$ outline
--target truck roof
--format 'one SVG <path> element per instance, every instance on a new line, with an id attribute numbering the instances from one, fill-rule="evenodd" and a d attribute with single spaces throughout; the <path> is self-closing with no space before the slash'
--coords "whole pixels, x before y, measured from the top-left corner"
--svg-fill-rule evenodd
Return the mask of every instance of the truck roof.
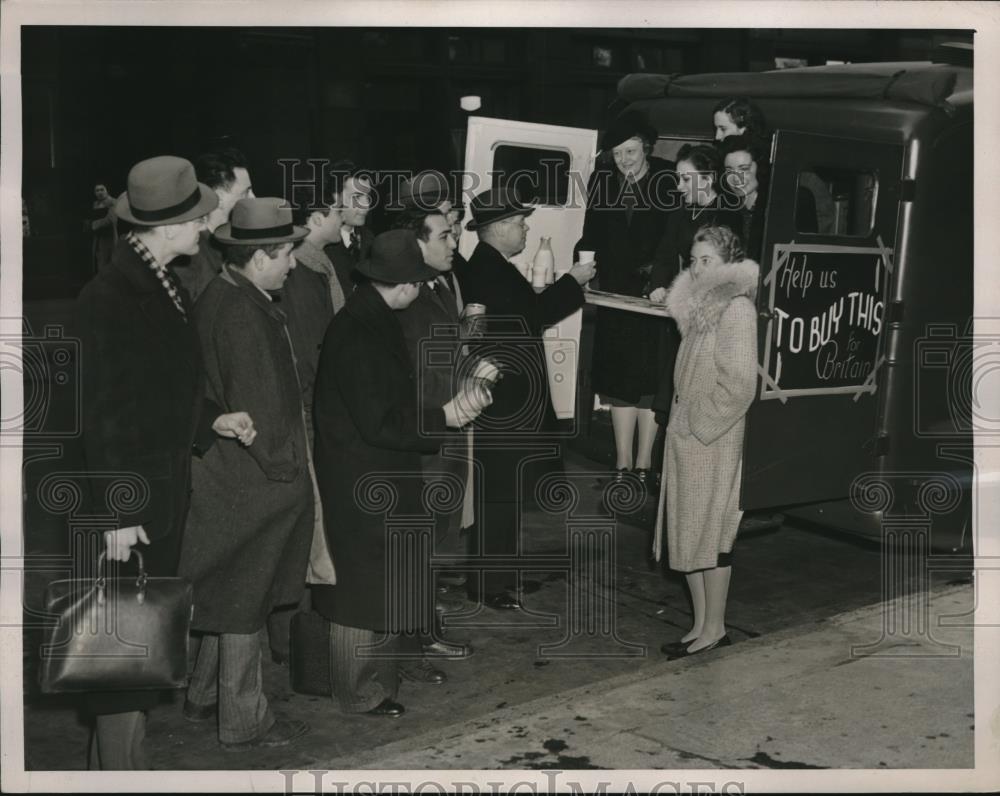
<path id="1" fill-rule="evenodd" d="M 893 63 L 851 64 L 796 68 L 748 73 L 713 73 L 690 75 L 634 74 L 622 78 L 618 85 L 618 95 L 631 108 L 643 111 L 661 134 L 706 134 L 710 128 L 712 107 L 723 97 L 747 96 L 760 106 L 771 126 L 885 140 L 905 141 L 918 131 L 926 132 L 971 115 L 973 98 L 973 69 L 966 67 L 926 62 L 897 62 Z"/>

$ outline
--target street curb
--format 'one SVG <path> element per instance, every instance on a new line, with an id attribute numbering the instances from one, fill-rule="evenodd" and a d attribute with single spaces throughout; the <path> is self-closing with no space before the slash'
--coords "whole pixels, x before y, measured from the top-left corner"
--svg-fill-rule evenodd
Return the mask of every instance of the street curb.
<path id="1" fill-rule="evenodd" d="M 751 644 L 758 648 L 764 646 L 779 646 L 793 639 L 814 633 L 825 625 L 843 625 L 865 620 L 888 609 L 908 596 L 902 596 L 886 603 L 878 602 L 823 619 L 755 638 L 749 638 L 717 651 L 713 655 L 652 664 L 638 671 L 626 673 L 572 689 L 507 707 L 488 711 L 475 718 L 469 719 L 456 726 L 435 729 L 376 747 L 352 759 L 352 768 L 365 768 L 368 762 L 428 747 L 439 746 L 454 738 L 463 736 L 474 730 L 481 730 L 484 722 L 500 724 L 558 708 L 590 694 L 598 688 L 605 692 L 613 691 L 660 677 L 668 673 L 706 666 L 745 650 L 744 644 Z M 934 587 L 927 595 L 929 600 L 943 598 L 970 588 L 972 583 Z M 311 767 L 326 770 L 331 769 L 330 763 L 340 759 L 335 758 L 327 762 L 318 763 Z"/>

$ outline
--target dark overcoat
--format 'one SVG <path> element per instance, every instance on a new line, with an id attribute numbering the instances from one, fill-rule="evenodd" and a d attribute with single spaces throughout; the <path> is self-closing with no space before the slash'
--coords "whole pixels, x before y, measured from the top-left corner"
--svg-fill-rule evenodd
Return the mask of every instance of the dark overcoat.
<path id="1" fill-rule="evenodd" d="M 93 477 L 87 481 L 95 489 L 90 501 L 93 514 L 106 515 L 114 509 L 117 527 L 143 526 L 151 543 L 139 546 L 149 575 L 176 576 L 189 499 L 192 448 L 208 449 L 215 437 L 210 425 L 221 412 L 205 399 L 205 377 L 197 335 L 190 319 L 191 305 L 182 291 L 188 321 L 178 310 L 155 275 L 124 238 L 118 241 L 111 259 L 82 290 L 77 301 L 76 329 L 80 339 L 80 364 L 83 443 L 87 470 L 92 474 L 119 474 L 132 481 L 136 475 L 145 485 L 148 499 L 127 500 L 128 490 L 110 492 L 108 479 Z M 95 694 L 89 707 L 96 712 L 115 712 L 142 709 L 156 702 L 156 692 Z M 114 507 L 107 504 L 112 494 L 121 498 Z M 91 571 L 93 562 L 81 563 L 81 571 Z M 131 563 L 122 566 L 125 573 L 135 565 Z"/>
<path id="2" fill-rule="evenodd" d="M 437 451 L 446 426 L 442 408 L 420 407 L 415 372 L 398 319 L 372 284 L 359 284 L 330 325 L 323 343 L 315 388 L 315 464 L 323 508 L 328 545 L 337 570 L 337 585 L 314 587 L 312 604 L 320 613 L 338 624 L 375 630 L 387 630 L 387 512 L 377 510 L 378 489 L 365 480 L 371 476 L 390 483 L 393 497 L 390 510 L 392 517 L 423 515 L 421 455 Z"/>
<path id="3" fill-rule="evenodd" d="M 565 275 L 538 294 L 514 266 L 489 244 L 480 242 L 470 258 L 464 285 L 465 300 L 486 305 L 486 334 L 477 346 L 477 353 L 499 363 L 503 376 L 492 389 L 493 403 L 481 414 L 474 431 L 474 457 L 482 476 L 480 551 L 488 555 L 513 555 L 517 549 L 517 537 L 522 519 L 523 489 L 533 493 L 534 482 L 548 471 L 561 469 L 556 420 L 551 400 L 542 337 L 545 328 L 560 321 L 582 306 L 585 298 L 581 287 L 570 274 Z M 510 572 L 488 572 L 484 579 L 484 592 L 490 594 L 512 588 L 513 582 Z M 555 448 L 556 456 L 539 453 L 541 447 L 549 444 Z M 531 456 L 536 458 L 528 468 L 522 466 Z"/>
<path id="4" fill-rule="evenodd" d="M 346 296 L 351 294 L 355 286 L 354 269 L 357 264 L 367 259 L 374 240 L 374 235 L 366 226 L 356 228 L 358 240 L 357 244 L 350 247 L 345 246 L 342 239 L 326 245 L 323 250 L 333 265 L 336 276 L 340 283 Z"/>
<path id="5" fill-rule="evenodd" d="M 422 284 L 417 298 L 406 308 L 396 313 L 416 372 L 422 407 L 433 408 L 442 407 L 454 397 L 459 387 L 459 376 L 462 372 L 463 346 L 460 334 L 460 323 L 456 298 L 441 278 L 434 282 Z M 452 494 L 456 497 L 451 510 L 442 510 L 438 517 L 438 540 L 459 531 L 462 511 L 462 497 L 468 473 L 468 456 L 458 454 L 467 447 L 467 433 L 457 429 L 448 431 L 442 442 L 443 450 L 421 457 L 425 480 L 440 482 L 444 488 L 443 494 Z"/>
<path id="6" fill-rule="evenodd" d="M 173 262 L 172 266 L 181 283 L 187 291 L 191 300 L 195 304 L 210 282 L 221 272 L 223 265 L 223 256 L 220 248 L 209 231 L 203 230 L 199 237 L 199 249 L 195 255 L 179 257 Z"/>
<path id="7" fill-rule="evenodd" d="M 243 410 L 252 416 L 258 436 L 248 448 L 233 439 L 222 439 L 201 459 L 194 462 L 192 503 L 182 556 L 180 572 L 193 581 L 195 605 L 193 628 L 208 632 L 249 634 L 259 630 L 274 607 L 297 602 L 302 596 L 313 525 L 313 491 L 308 466 L 301 394 L 283 312 L 245 277 L 229 267 L 207 287 L 196 309 L 196 322 L 206 366 L 208 395 L 228 411 Z"/>
<path id="8" fill-rule="evenodd" d="M 597 169 L 591 177 L 583 233 L 574 250 L 595 251 L 599 289 L 629 296 L 646 296 L 657 244 L 663 236 L 675 195 L 674 163 L 650 156 L 648 173 L 633 183 L 628 183 L 612 162 Z M 592 381 L 595 392 L 635 404 L 642 396 L 651 395 L 657 390 L 661 338 L 665 322 L 662 318 L 598 306 L 596 314 L 592 369 Z"/>

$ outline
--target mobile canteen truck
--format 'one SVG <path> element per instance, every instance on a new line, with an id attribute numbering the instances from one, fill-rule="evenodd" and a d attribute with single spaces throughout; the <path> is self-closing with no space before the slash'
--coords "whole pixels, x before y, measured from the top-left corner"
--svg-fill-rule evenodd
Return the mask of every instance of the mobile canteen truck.
<path id="1" fill-rule="evenodd" d="M 878 540 L 905 529 L 909 544 L 942 552 L 972 553 L 973 424 L 977 418 L 972 363 L 983 354 L 973 343 L 973 89 L 971 68 L 927 63 L 882 63 L 800 68 L 766 72 L 680 76 L 641 74 L 627 76 L 618 85 L 623 111 L 642 111 L 660 134 L 654 153 L 672 160 L 683 143 L 712 141 L 712 110 L 724 97 L 747 96 L 762 110 L 772 133 L 760 283 L 758 392 L 747 419 L 741 499 L 743 510 L 769 509 Z M 467 143 L 466 172 L 486 174 L 545 157 L 589 178 L 597 131 L 471 118 Z M 582 227 L 584 208 L 571 178 L 564 187 L 550 167 L 524 256 L 531 258 L 541 234 L 553 238 L 557 259 L 568 257 Z M 462 249 L 467 253 L 475 242 L 463 238 Z M 806 190 L 814 202 L 795 201 Z"/>

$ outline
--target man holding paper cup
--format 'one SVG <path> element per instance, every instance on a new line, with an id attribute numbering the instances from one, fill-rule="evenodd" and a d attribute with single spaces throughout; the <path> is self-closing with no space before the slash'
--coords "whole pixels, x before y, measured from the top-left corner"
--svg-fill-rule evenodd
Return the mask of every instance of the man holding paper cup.
<path id="1" fill-rule="evenodd" d="M 524 481 L 523 461 L 536 454 L 540 445 L 553 440 L 550 436 L 557 428 L 549 390 L 542 337 L 545 328 L 561 321 L 584 304 L 583 286 L 595 275 L 595 263 L 577 263 L 568 268 L 552 285 L 537 293 L 510 260 L 524 249 L 528 227 L 525 220 L 534 210 L 522 204 L 513 189 L 502 184 L 475 196 L 471 203 L 472 218 L 466 228 L 477 233 L 480 240 L 469 261 L 464 287 L 466 302 L 485 304 L 485 332 L 476 349 L 498 363 L 503 377 L 492 390 L 493 402 L 482 414 L 475 430 L 475 459 L 483 475 L 482 516 L 477 529 L 483 555 L 512 557 L 517 553 L 522 498 L 534 485 Z M 470 580 L 469 596 L 497 609 L 520 609 L 515 570 L 490 571 Z M 561 466 L 561 457 L 543 462 L 547 465 Z"/>

